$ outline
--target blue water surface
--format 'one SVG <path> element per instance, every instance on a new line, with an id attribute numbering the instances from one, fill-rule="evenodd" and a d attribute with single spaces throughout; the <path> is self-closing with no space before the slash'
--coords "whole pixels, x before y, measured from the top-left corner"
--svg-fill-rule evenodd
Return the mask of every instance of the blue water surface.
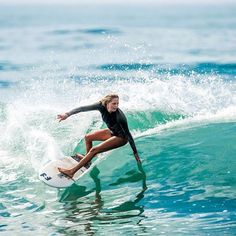
<path id="1" fill-rule="evenodd" d="M 236 4 L 147 4 L 143 3 L 131 4 L 121 4 L 35 5 L 0 5 L 0 185 L 0 234 L 7 235 L 166 235 L 236 235 L 236 163 L 235 159 L 236 123 L 236 53 Z M 91 112 L 78 114 L 61 123 L 57 122 L 56 115 L 82 105 L 94 103 L 110 92 L 118 93 L 120 97 L 120 107 L 125 113 L 140 156 L 142 160 L 142 165 L 137 165 L 129 145 L 98 156 L 101 160 L 90 172 L 70 187 L 65 189 L 54 189 L 43 184 L 38 178 L 38 170 L 45 162 L 78 152 L 85 153 L 83 137 L 87 133 L 105 127 L 98 112 Z"/>

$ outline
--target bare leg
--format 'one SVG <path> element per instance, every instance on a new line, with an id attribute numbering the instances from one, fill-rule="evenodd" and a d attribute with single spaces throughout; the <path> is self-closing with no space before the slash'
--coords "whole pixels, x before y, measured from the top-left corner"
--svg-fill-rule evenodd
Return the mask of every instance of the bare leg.
<path id="1" fill-rule="evenodd" d="M 127 143 L 127 139 L 115 136 L 112 137 L 106 140 L 100 144 L 96 146 L 91 148 L 84 158 L 74 167 L 70 169 L 59 168 L 58 167 L 59 171 L 72 178 L 75 173 L 83 166 L 91 160 L 96 154 L 100 153 L 113 149 L 120 147 L 126 144 Z"/>
<path id="2" fill-rule="evenodd" d="M 89 152 L 92 147 L 92 142 L 95 141 L 104 141 L 112 137 L 112 136 L 109 129 L 102 129 L 104 130 L 100 130 L 87 134 L 85 137 L 86 151 L 86 155 Z"/>
<path id="3" fill-rule="evenodd" d="M 92 147 L 92 142 L 95 141 L 104 141 L 112 137 L 111 133 L 109 129 L 101 129 L 103 130 L 99 130 L 88 134 L 87 133 L 85 137 L 86 149 L 86 155 L 89 152 Z M 76 153 L 76 156 L 81 160 L 86 156 L 79 153 Z"/>
<path id="4" fill-rule="evenodd" d="M 95 141 L 104 141 L 110 138 L 111 137 L 112 137 L 111 133 L 109 129 L 101 129 L 103 130 L 99 130 L 88 134 L 87 133 L 85 137 L 86 149 L 86 155 L 89 152 L 92 147 L 92 142 Z M 86 156 L 79 153 L 76 153 L 76 156 L 81 160 Z"/>

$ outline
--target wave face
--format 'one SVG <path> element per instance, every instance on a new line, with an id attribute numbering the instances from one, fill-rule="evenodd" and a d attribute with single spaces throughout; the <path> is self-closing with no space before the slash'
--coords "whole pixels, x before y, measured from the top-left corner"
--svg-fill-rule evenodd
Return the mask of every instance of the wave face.
<path id="1" fill-rule="evenodd" d="M 0 232 L 5 234 L 72 235 L 84 234 L 93 235 L 123 234 L 128 235 L 235 235 L 236 179 L 235 145 L 236 119 L 236 98 L 235 29 L 235 6 L 211 6 L 212 11 L 206 10 L 204 6 L 185 6 L 175 8 L 167 7 L 138 6 L 125 8 L 103 5 L 86 8 L 64 7 L 58 6 L 50 10 L 46 7 L 26 7 L 3 6 L 0 10 L 0 26 L 2 34 L 0 41 L 0 184 Z M 94 103 L 110 92 L 117 92 L 120 97 L 120 107 L 125 113 L 143 164 L 137 165 L 129 145 L 101 155 L 101 160 L 93 170 L 68 189 L 54 189 L 46 186 L 37 179 L 38 168 L 48 161 L 78 152 L 85 153 L 83 138 L 86 133 L 105 127 L 98 112 L 80 113 L 61 123 L 57 122 L 56 115 L 82 105 Z M 109 15 L 109 22 L 103 18 L 104 11 Z M 196 15 L 196 7 L 202 16 Z"/>

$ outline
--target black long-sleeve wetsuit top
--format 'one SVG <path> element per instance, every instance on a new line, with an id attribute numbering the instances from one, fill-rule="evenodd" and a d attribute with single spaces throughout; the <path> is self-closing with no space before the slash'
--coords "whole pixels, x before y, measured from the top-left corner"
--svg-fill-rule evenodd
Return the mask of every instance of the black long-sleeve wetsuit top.
<path id="1" fill-rule="evenodd" d="M 105 107 L 103 106 L 101 102 L 99 102 L 94 104 L 86 106 L 82 106 L 74 109 L 69 112 L 67 112 L 68 116 L 81 112 L 85 112 L 89 111 L 96 110 L 100 111 L 103 120 L 111 131 L 111 133 L 115 136 L 126 138 L 127 138 L 129 142 L 134 154 L 136 154 L 137 150 L 132 136 L 129 130 L 127 120 L 123 112 L 118 108 L 115 112 L 109 113 Z"/>

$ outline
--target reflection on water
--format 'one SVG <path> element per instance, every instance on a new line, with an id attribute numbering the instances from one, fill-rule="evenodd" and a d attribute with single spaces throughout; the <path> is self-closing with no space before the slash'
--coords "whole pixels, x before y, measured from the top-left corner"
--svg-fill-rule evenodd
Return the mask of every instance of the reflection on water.
<path id="1" fill-rule="evenodd" d="M 109 194 L 101 191 L 101 182 L 98 176 L 100 172 L 98 168 L 94 167 L 90 174 L 91 177 L 95 185 L 93 189 L 87 190 L 85 186 L 74 184 L 62 192 L 59 192 L 60 200 L 59 200 L 62 205 L 64 217 L 58 215 L 58 221 L 56 220 L 53 225 L 58 233 L 76 235 L 79 233 L 84 232 L 88 235 L 92 235 L 97 232 L 102 225 L 108 225 L 116 223 L 121 223 L 126 219 L 133 222 L 132 218 L 134 218 L 137 226 L 143 217 L 144 206 L 140 205 L 140 201 L 144 198 L 144 194 L 147 188 L 146 183 L 146 175 L 140 162 L 138 165 L 139 173 L 130 172 L 130 176 L 126 179 L 119 179 L 114 183 L 111 184 L 111 186 L 117 185 L 124 182 L 137 182 L 142 180 L 142 190 L 137 194 L 133 200 L 128 200 L 120 203 L 114 207 L 106 206 L 105 202 L 110 202 L 102 198 L 109 198 Z M 118 194 L 116 201 L 120 201 Z"/>

